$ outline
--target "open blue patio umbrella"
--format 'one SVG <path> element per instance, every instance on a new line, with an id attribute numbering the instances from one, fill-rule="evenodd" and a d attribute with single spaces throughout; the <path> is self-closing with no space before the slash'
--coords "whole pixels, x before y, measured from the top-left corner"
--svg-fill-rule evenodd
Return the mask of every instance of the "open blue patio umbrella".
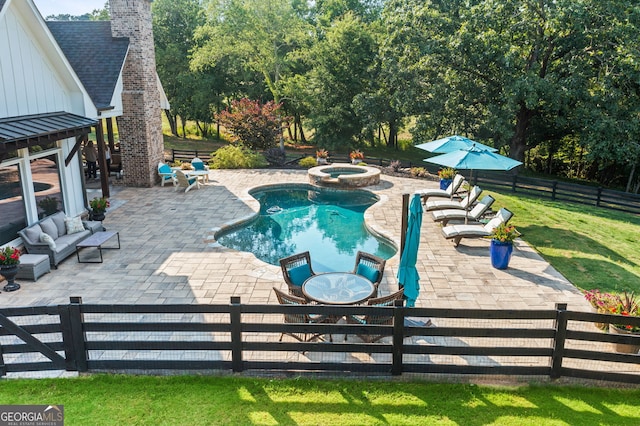
<path id="1" fill-rule="evenodd" d="M 411 307 L 415 306 L 415 302 L 419 294 L 420 289 L 419 282 L 420 278 L 416 268 L 417 256 L 419 246 L 423 207 L 422 208 L 421 199 L 419 194 L 414 194 L 409 206 L 409 215 L 407 225 L 406 239 L 401 257 L 397 276 L 399 284 L 403 288 L 407 306 Z"/>
<path id="2" fill-rule="evenodd" d="M 441 154 L 469 148 L 473 146 L 479 149 L 483 149 L 490 152 L 497 152 L 498 150 L 494 148 L 474 141 L 465 137 L 455 135 L 425 143 L 416 146 L 417 148 L 434 153 L 438 153 Z"/>
<path id="3" fill-rule="evenodd" d="M 424 161 L 443 166 L 450 167 L 461 170 L 470 170 L 472 175 L 473 170 L 493 170 L 508 171 L 522 164 L 521 162 L 502 155 L 472 146 L 471 147 L 443 154 L 426 159 Z"/>

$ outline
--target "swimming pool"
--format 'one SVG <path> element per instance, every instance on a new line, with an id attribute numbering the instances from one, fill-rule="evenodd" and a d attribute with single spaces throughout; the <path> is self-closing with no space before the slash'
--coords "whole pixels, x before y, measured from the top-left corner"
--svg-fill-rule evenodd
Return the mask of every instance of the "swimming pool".
<path id="1" fill-rule="evenodd" d="M 260 211 L 257 218 L 233 228 L 222 231 L 214 237 L 221 245 L 238 250 L 250 252 L 263 261 L 278 266 L 278 259 L 303 251 L 309 251 L 312 259 L 312 266 L 315 272 L 346 271 L 353 269 L 356 255 L 359 250 L 369 252 L 385 259 L 392 257 L 397 250 L 394 244 L 389 240 L 371 233 L 364 224 L 364 211 L 378 201 L 378 197 L 371 192 L 359 190 L 336 190 L 316 187 L 309 185 L 284 185 L 253 190 L 249 193 L 260 202 Z"/>

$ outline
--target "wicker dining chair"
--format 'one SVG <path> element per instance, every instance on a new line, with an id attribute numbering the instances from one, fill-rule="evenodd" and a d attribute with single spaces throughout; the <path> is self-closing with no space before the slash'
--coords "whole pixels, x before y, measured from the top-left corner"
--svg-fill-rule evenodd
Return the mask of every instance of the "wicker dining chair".
<path id="1" fill-rule="evenodd" d="M 358 251 L 356 258 L 355 265 L 353 273 L 360 275 L 370 280 L 374 286 L 374 291 L 372 295 L 373 299 L 377 297 L 379 285 L 383 277 L 386 260 L 372 254 L 360 251 Z"/>
<path id="2" fill-rule="evenodd" d="M 291 324 L 307 324 L 322 323 L 326 322 L 327 317 L 323 315 L 299 313 L 284 313 L 284 322 Z M 281 291 L 273 286 L 273 288 L 280 305 L 307 305 L 307 301 L 303 298 L 298 297 Z M 321 333 L 298 333 L 282 332 L 279 341 L 282 341 L 283 336 L 286 334 L 301 342 L 308 342 L 320 337 Z"/>
<path id="3" fill-rule="evenodd" d="M 302 291 L 302 285 L 304 281 L 314 275 L 315 275 L 311 265 L 311 260 L 309 251 L 305 251 L 279 260 L 284 280 L 288 286 L 290 294 L 304 298 Z"/>
<path id="4" fill-rule="evenodd" d="M 345 318 L 348 324 L 370 325 L 391 325 L 393 322 L 393 315 L 368 315 L 349 315 Z M 376 298 L 372 298 L 367 301 L 367 305 L 372 306 L 394 306 L 396 300 L 403 300 L 404 293 L 402 289 L 389 295 Z M 378 335 L 364 334 L 357 336 L 366 343 L 373 343 L 388 335 Z M 345 340 L 347 340 L 347 335 L 345 335 Z"/>

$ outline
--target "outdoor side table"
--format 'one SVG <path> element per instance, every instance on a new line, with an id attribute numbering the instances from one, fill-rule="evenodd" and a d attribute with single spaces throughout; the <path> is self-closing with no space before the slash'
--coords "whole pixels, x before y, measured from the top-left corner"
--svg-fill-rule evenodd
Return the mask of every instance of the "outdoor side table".
<path id="1" fill-rule="evenodd" d="M 100 232 L 97 232 L 80 242 L 76 244 L 76 252 L 78 263 L 103 263 L 103 255 L 102 250 L 109 249 L 121 249 L 120 245 L 119 232 L 115 231 L 104 231 Z M 85 259 L 84 261 L 80 260 L 80 251 L 85 248 L 98 248 L 100 259 L 99 261 L 93 261 Z M 117 247 L 111 246 L 104 247 L 103 245 L 115 236 L 117 237 Z"/>
<path id="2" fill-rule="evenodd" d="M 20 262 L 18 266 L 18 272 L 15 278 L 26 279 L 36 281 L 41 276 L 50 272 L 50 260 L 48 255 L 40 254 L 24 254 L 20 256 Z"/>

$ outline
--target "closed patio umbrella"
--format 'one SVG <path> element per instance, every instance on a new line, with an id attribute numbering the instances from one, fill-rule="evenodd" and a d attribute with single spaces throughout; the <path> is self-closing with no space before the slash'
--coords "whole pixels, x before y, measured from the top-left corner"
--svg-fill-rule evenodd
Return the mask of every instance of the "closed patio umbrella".
<path id="1" fill-rule="evenodd" d="M 407 307 L 413 307 L 420 291 L 419 280 L 420 278 L 416 268 L 417 256 L 419 245 L 423 210 L 419 194 L 414 194 L 409 206 L 409 217 L 408 217 L 406 238 L 403 251 L 401 255 L 399 267 L 397 276 L 400 287 L 404 289 L 404 293 Z"/>
<path id="2" fill-rule="evenodd" d="M 417 148 L 434 153 L 443 154 L 469 148 L 475 146 L 476 148 L 485 150 L 491 152 L 497 152 L 498 150 L 494 148 L 474 141 L 465 137 L 455 135 L 422 144 L 416 146 Z"/>

